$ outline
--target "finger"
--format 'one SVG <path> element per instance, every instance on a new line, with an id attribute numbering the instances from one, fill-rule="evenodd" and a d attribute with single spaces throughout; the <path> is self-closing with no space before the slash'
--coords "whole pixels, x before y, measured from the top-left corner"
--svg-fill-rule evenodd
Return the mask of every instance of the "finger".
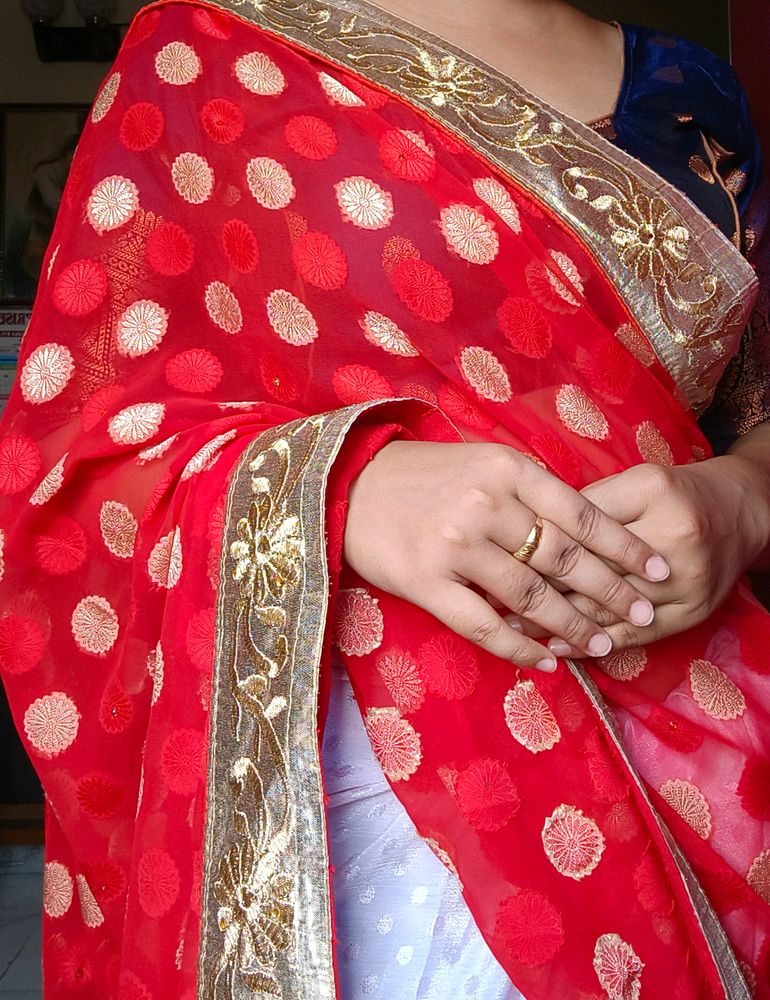
<path id="1" fill-rule="evenodd" d="M 556 669 L 556 659 L 546 648 L 508 625 L 500 615 L 478 594 L 461 584 L 453 581 L 448 581 L 430 589 L 430 597 L 420 602 L 425 609 L 459 635 L 474 643 L 489 653 L 512 662 L 521 667 L 532 667 L 549 673 Z"/>
<path id="2" fill-rule="evenodd" d="M 658 502 L 667 491 L 668 473 L 663 467 L 646 464 L 642 464 L 630 468 L 618 475 L 597 481 L 584 488 L 580 493 L 605 513 L 620 523 L 628 525 L 641 519 L 654 503 Z"/>
<path id="3" fill-rule="evenodd" d="M 632 573 L 654 582 L 667 578 L 670 571 L 665 559 L 646 542 L 635 535 L 615 519 L 606 514 L 590 500 L 533 463 L 520 463 L 515 488 L 517 498 L 540 515 L 559 527 L 567 534 L 597 555 L 616 564 L 627 573 Z"/>
<path id="4" fill-rule="evenodd" d="M 648 628 L 642 629 L 623 621 L 605 627 L 613 642 L 613 655 L 625 649 L 647 645 L 691 628 L 695 621 L 682 605 L 668 604 L 658 608 L 654 624 Z M 581 658 L 582 654 L 574 646 L 559 639 L 552 639 L 547 645 L 557 657 Z M 606 658 L 598 658 L 599 665 Z"/>
<path id="5" fill-rule="evenodd" d="M 622 575 L 614 571 L 602 560 L 550 522 L 544 521 L 540 544 L 529 562 L 530 567 L 544 576 L 571 590 L 590 598 L 602 607 L 607 609 L 620 619 L 641 627 L 649 626 L 655 615 L 653 604 Z"/>
<path id="6" fill-rule="evenodd" d="M 617 615 L 588 597 L 570 591 L 564 595 L 576 608 L 602 628 L 606 630 L 609 626 L 618 624 L 620 620 Z M 548 637 L 548 632 L 530 620 L 514 614 L 510 613 L 504 615 L 505 620 L 511 627 L 521 630 L 525 635 L 538 640 Z M 559 656 L 569 655 L 569 652 L 561 652 L 553 647 L 559 640 L 565 645 L 558 637 L 552 637 L 547 645 Z"/>
<path id="7" fill-rule="evenodd" d="M 521 617 L 530 619 L 553 635 L 560 635 L 589 655 L 606 655 L 611 649 L 610 637 L 597 627 L 595 623 L 578 611 L 570 602 L 551 587 L 543 577 L 528 566 L 514 559 L 508 552 L 491 542 L 486 542 L 474 549 L 460 569 L 464 577 L 477 583 Z"/>

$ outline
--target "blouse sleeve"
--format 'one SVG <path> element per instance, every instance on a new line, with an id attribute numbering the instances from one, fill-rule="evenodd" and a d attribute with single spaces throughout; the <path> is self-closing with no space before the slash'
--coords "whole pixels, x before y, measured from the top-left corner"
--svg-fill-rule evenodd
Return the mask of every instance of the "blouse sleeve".
<path id="1" fill-rule="evenodd" d="M 717 166 L 725 186 L 733 196 L 740 216 L 742 248 L 755 268 L 760 282 L 760 293 L 738 351 L 729 364 L 717 388 L 713 402 L 701 420 L 701 427 L 718 454 L 724 452 L 741 436 L 763 422 L 770 420 L 770 181 L 762 176 L 759 142 L 750 122 L 745 96 L 740 89 L 741 147 L 733 154 L 723 156 Z"/>

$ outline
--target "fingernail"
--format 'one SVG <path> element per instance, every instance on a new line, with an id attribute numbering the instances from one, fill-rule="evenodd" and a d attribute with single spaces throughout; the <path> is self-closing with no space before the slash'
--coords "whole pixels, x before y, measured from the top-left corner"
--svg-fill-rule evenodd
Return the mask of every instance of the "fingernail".
<path id="1" fill-rule="evenodd" d="M 629 619 L 633 624 L 643 627 L 650 625 L 652 623 L 655 614 L 653 605 L 649 601 L 643 600 L 638 600 L 632 603 L 629 612 Z"/>
<path id="2" fill-rule="evenodd" d="M 588 652 L 593 656 L 604 656 L 609 654 L 612 649 L 612 641 L 609 635 L 605 633 L 601 633 L 592 637 L 588 645 Z"/>
<path id="3" fill-rule="evenodd" d="M 513 629 L 518 632 L 523 633 L 523 626 L 519 618 L 515 617 L 507 617 L 503 620 Z"/>
<path id="4" fill-rule="evenodd" d="M 555 671 L 557 667 L 557 663 L 556 660 L 549 658 L 544 658 L 536 663 L 536 669 L 541 671 L 550 673 Z"/>
<path id="5" fill-rule="evenodd" d="M 566 657 L 570 655 L 572 651 L 571 646 L 563 640 L 555 638 L 548 641 L 548 647 L 555 656 L 560 657 Z"/>
<path id="6" fill-rule="evenodd" d="M 654 582 L 659 582 L 668 578 L 670 574 L 670 569 L 666 561 L 661 557 L 656 555 L 649 558 L 645 567 L 645 571 L 648 579 Z"/>

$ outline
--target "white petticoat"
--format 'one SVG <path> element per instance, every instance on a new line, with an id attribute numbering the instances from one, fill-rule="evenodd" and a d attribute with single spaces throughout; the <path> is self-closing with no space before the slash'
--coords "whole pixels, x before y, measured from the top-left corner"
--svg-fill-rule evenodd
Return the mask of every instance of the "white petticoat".
<path id="1" fill-rule="evenodd" d="M 457 881 L 423 841 L 386 780 L 373 753 L 346 672 L 338 662 L 332 662 L 333 677 L 329 713 L 323 741 L 323 761 L 329 804 L 329 835 L 334 868 L 333 887 L 338 940 L 340 991 L 343 1000 L 522 1000 L 484 941 L 463 899 Z"/>

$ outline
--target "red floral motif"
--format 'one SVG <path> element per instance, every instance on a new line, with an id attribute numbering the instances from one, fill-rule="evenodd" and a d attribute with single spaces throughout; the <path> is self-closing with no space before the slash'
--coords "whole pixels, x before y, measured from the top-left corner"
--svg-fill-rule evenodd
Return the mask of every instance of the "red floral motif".
<path id="1" fill-rule="evenodd" d="M 214 141 L 224 144 L 233 142 L 241 136 L 245 127 L 245 116 L 240 107 L 227 99 L 214 99 L 207 102 L 200 111 L 201 122 L 206 132 Z"/>
<path id="2" fill-rule="evenodd" d="M 489 416 L 459 387 L 451 383 L 446 383 L 439 388 L 438 399 L 441 408 L 452 421 L 482 430 L 490 430 L 496 422 Z"/>
<path id="3" fill-rule="evenodd" d="M 601 344 L 581 361 L 580 367 L 596 390 L 618 401 L 626 397 L 634 382 L 637 368 L 627 350 L 618 341 L 610 341 L 609 343 Z"/>
<path id="4" fill-rule="evenodd" d="M 153 1000 L 152 995 L 139 978 L 130 972 L 124 971 L 121 975 L 119 992 L 118 993 L 118 1000 Z M 194 12 L 201 13 L 205 15 L 206 12 Z"/>
<path id="5" fill-rule="evenodd" d="M 226 256 L 235 269 L 242 273 L 249 273 L 259 264 L 259 254 L 257 240 L 252 230 L 247 223 L 239 219 L 233 219 L 225 223 L 222 232 L 222 244 Z"/>
<path id="6" fill-rule="evenodd" d="M 709 900 L 718 914 L 722 916 L 738 908 L 751 904 L 753 892 L 745 880 L 716 855 L 711 859 L 714 867 L 708 868 L 698 866 L 696 873 L 699 881 Z"/>
<path id="7" fill-rule="evenodd" d="M 287 364 L 276 356 L 265 354 L 260 359 L 260 374 L 266 390 L 275 398 L 282 402 L 291 402 L 299 398 L 300 389 L 296 379 Z"/>
<path id="8" fill-rule="evenodd" d="M 82 865 L 86 881 L 98 903 L 108 902 L 119 897 L 126 889 L 126 879 L 122 870 L 114 863 L 107 859 L 99 859 Z"/>
<path id="9" fill-rule="evenodd" d="M 379 142 L 379 153 L 385 168 L 402 179 L 417 182 L 424 182 L 432 177 L 436 170 L 435 153 L 430 145 L 417 133 L 408 130 L 390 129 L 382 135 Z"/>
<path id="10" fill-rule="evenodd" d="M 104 270 L 95 260 L 83 259 L 70 264 L 56 279 L 53 291 L 53 303 L 59 311 L 68 316 L 81 316 L 89 314 L 101 303 L 107 293 L 107 278 Z"/>
<path id="11" fill-rule="evenodd" d="M 638 1000 L 641 988 L 640 980 L 644 965 L 631 947 L 616 934 L 604 934 L 596 941 L 593 964 L 599 981 L 609 1000 Z"/>
<path id="12" fill-rule="evenodd" d="M 338 594 L 334 618 L 333 641 L 342 652 L 348 655 L 362 656 L 368 654 L 381 645 L 383 634 L 383 618 L 377 599 L 373 597 L 363 588 L 341 590 Z"/>
<path id="13" fill-rule="evenodd" d="M 556 475 L 569 485 L 576 487 L 580 481 L 580 467 L 574 451 L 556 435 L 547 431 L 536 434 L 531 438 L 530 445 Z"/>
<path id="14" fill-rule="evenodd" d="M 177 276 L 189 270 L 194 260 L 194 247 L 192 239 L 182 227 L 172 222 L 164 222 L 157 226 L 150 235 L 147 242 L 146 251 L 147 260 L 151 267 L 158 273 L 165 276 Z"/>
<path id="15" fill-rule="evenodd" d="M 477 656 L 467 643 L 451 635 L 438 634 L 421 646 L 418 655 L 420 672 L 428 692 L 453 700 L 462 699 L 471 694 L 479 681 L 480 673 Z"/>
<path id="16" fill-rule="evenodd" d="M 497 310 L 497 317 L 500 328 L 514 350 L 527 357 L 535 359 L 545 358 L 550 352 L 553 338 L 551 324 L 535 303 L 528 299 L 509 296 Z"/>
<path id="17" fill-rule="evenodd" d="M 143 151 L 152 148 L 160 140 L 164 129 L 164 115 L 157 105 L 147 102 L 137 102 L 127 109 L 123 117 L 119 131 L 119 139 L 128 150 L 135 152 Z"/>
<path id="18" fill-rule="evenodd" d="M 95 428 L 108 414 L 113 411 L 116 403 L 123 396 L 125 391 L 120 385 L 109 385 L 97 391 L 84 402 L 80 414 L 81 425 L 84 431 L 89 432 Z"/>
<path id="19" fill-rule="evenodd" d="M 206 758 L 206 748 L 203 734 L 196 729 L 184 728 L 172 731 L 165 740 L 161 753 L 161 769 L 166 783 L 173 792 L 182 795 L 192 795 L 203 777 Z"/>
<path id="20" fill-rule="evenodd" d="M 74 571 L 84 562 L 87 549 L 87 542 L 84 530 L 77 522 L 66 516 L 60 516 L 49 522 L 47 530 L 35 539 L 35 554 L 38 563 L 43 570 L 54 575 L 61 575 Z"/>
<path id="21" fill-rule="evenodd" d="M 33 669 L 40 661 L 47 645 L 47 637 L 40 625 L 31 618 L 17 614 L 10 614 L 0 618 L 0 671 L 13 675 L 23 674 Z"/>
<path id="22" fill-rule="evenodd" d="M 422 755 L 419 735 L 407 720 L 402 719 L 397 708 L 369 708 L 365 719 L 366 729 L 372 748 L 383 771 L 391 782 L 408 780 L 420 765 Z"/>
<path id="23" fill-rule="evenodd" d="M 671 906 L 670 893 L 666 876 L 659 862 L 652 856 L 647 854 L 641 860 L 634 869 L 633 880 L 637 896 L 642 906 L 648 913 L 664 914 L 668 912 Z"/>
<path id="24" fill-rule="evenodd" d="M 139 861 L 137 873 L 137 886 L 140 905 L 146 914 L 152 918 L 160 918 L 168 912 L 177 900 L 179 893 L 180 880 L 177 865 L 168 853 L 162 850 L 151 850 L 144 853 Z"/>
<path id="25" fill-rule="evenodd" d="M 424 703 L 425 691 L 423 681 L 414 658 L 402 650 L 393 649 L 380 656 L 377 661 L 377 669 L 397 708 L 404 713 L 416 712 Z"/>
<path id="26" fill-rule="evenodd" d="M 770 819 L 770 760 L 764 757 L 753 756 L 746 762 L 737 786 L 737 791 L 744 809 L 747 813 L 757 819 L 764 820 Z"/>
<path id="27" fill-rule="evenodd" d="M 396 265 L 402 260 L 416 260 L 420 258 L 420 252 L 408 238 L 400 236 L 387 238 L 383 246 L 382 257 L 382 266 L 385 273 L 390 277 Z"/>
<path id="28" fill-rule="evenodd" d="M 40 454 L 33 440 L 25 435 L 11 435 L 0 440 L 0 494 L 14 494 L 25 488 L 35 479 L 41 464 Z"/>
<path id="29" fill-rule="evenodd" d="M 117 681 L 110 681 L 102 697 L 99 709 L 99 721 L 105 731 L 111 734 L 117 734 L 125 730 L 131 723 L 134 713 L 134 707 L 131 699 Z"/>
<path id="30" fill-rule="evenodd" d="M 432 265 L 420 259 L 401 258 L 393 267 L 390 276 L 394 290 L 404 304 L 417 315 L 426 320 L 434 322 L 442 322 L 448 319 L 453 309 L 453 296 L 451 288 L 445 277 Z"/>
<path id="31" fill-rule="evenodd" d="M 539 967 L 552 960 L 558 953 L 564 942 L 564 930 L 560 912 L 546 896 L 534 889 L 519 889 L 515 894 L 503 900 L 497 914 L 495 932 L 501 939 L 514 960 L 530 967 Z"/>
<path id="32" fill-rule="evenodd" d="M 347 260 L 343 251 L 335 241 L 325 233 L 310 231 L 299 236 L 294 243 L 293 252 L 294 263 L 300 276 L 316 287 L 327 290 L 339 289 L 345 284 L 348 274 Z"/>
<path id="33" fill-rule="evenodd" d="M 366 366 L 354 364 L 340 367 L 334 373 L 332 377 L 332 386 L 337 397 L 346 405 L 350 405 L 371 400 L 376 400 L 394 395 L 392 387 L 388 381 L 375 370 Z"/>
<path id="34" fill-rule="evenodd" d="M 455 797 L 461 813 L 468 823 L 479 831 L 492 832 L 502 829 L 519 810 L 521 802 L 517 789 L 505 765 L 500 761 L 489 758 L 477 758 L 458 774 L 454 787 Z"/>
<path id="35" fill-rule="evenodd" d="M 166 363 L 165 372 L 167 383 L 177 389 L 187 392 L 199 393 L 211 391 L 219 384 L 223 375 L 223 368 L 217 357 L 209 351 L 201 348 L 196 348 L 177 354 Z"/>
<path id="36" fill-rule="evenodd" d="M 207 608 L 198 612 L 189 622 L 186 633 L 186 646 L 188 654 L 194 665 L 201 671 L 209 671 L 213 660 L 216 632 L 216 617 L 214 608 Z"/>
<path id="37" fill-rule="evenodd" d="M 112 815 L 119 810 L 124 801 L 125 795 L 123 787 L 107 776 L 97 773 L 93 773 L 83 777 L 78 781 L 76 789 L 76 799 L 81 809 L 90 816 L 97 819 L 102 819 Z"/>
<path id="38" fill-rule="evenodd" d="M 194 10 L 192 14 L 192 18 L 194 25 L 201 33 L 218 40 L 223 40 L 228 39 L 231 35 L 231 24 L 229 19 L 225 14 L 214 11 L 202 10 Z M 120 1000 L 124 1000 L 121 996 Z"/>
<path id="39" fill-rule="evenodd" d="M 297 154 L 311 160 L 324 160 L 333 154 L 337 147 L 337 139 L 336 134 L 330 125 L 322 119 L 311 115 L 299 115 L 291 118 L 285 128 L 284 134 L 287 145 Z"/>
<path id="40" fill-rule="evenodd" d="M 593 819 L 584 815 L 581 810 L 563 803 L 546 819 L 542 832 L 542 842 L 547 857 L 559 873 L 575 880 L 580 880 L 589 875 L 595 870 L 602 856 L 605 845 L 604 837 Z"/>
<path id="41" fill-rule="evenodd" d="M 681 752 L 687 753 L 694 752 L 702 745 L 704 738 L 703 730 L 684 717 L 676 714 L 661 706 L 653 705 L 647 718 L 647 727 L 668 745 Z"/>

